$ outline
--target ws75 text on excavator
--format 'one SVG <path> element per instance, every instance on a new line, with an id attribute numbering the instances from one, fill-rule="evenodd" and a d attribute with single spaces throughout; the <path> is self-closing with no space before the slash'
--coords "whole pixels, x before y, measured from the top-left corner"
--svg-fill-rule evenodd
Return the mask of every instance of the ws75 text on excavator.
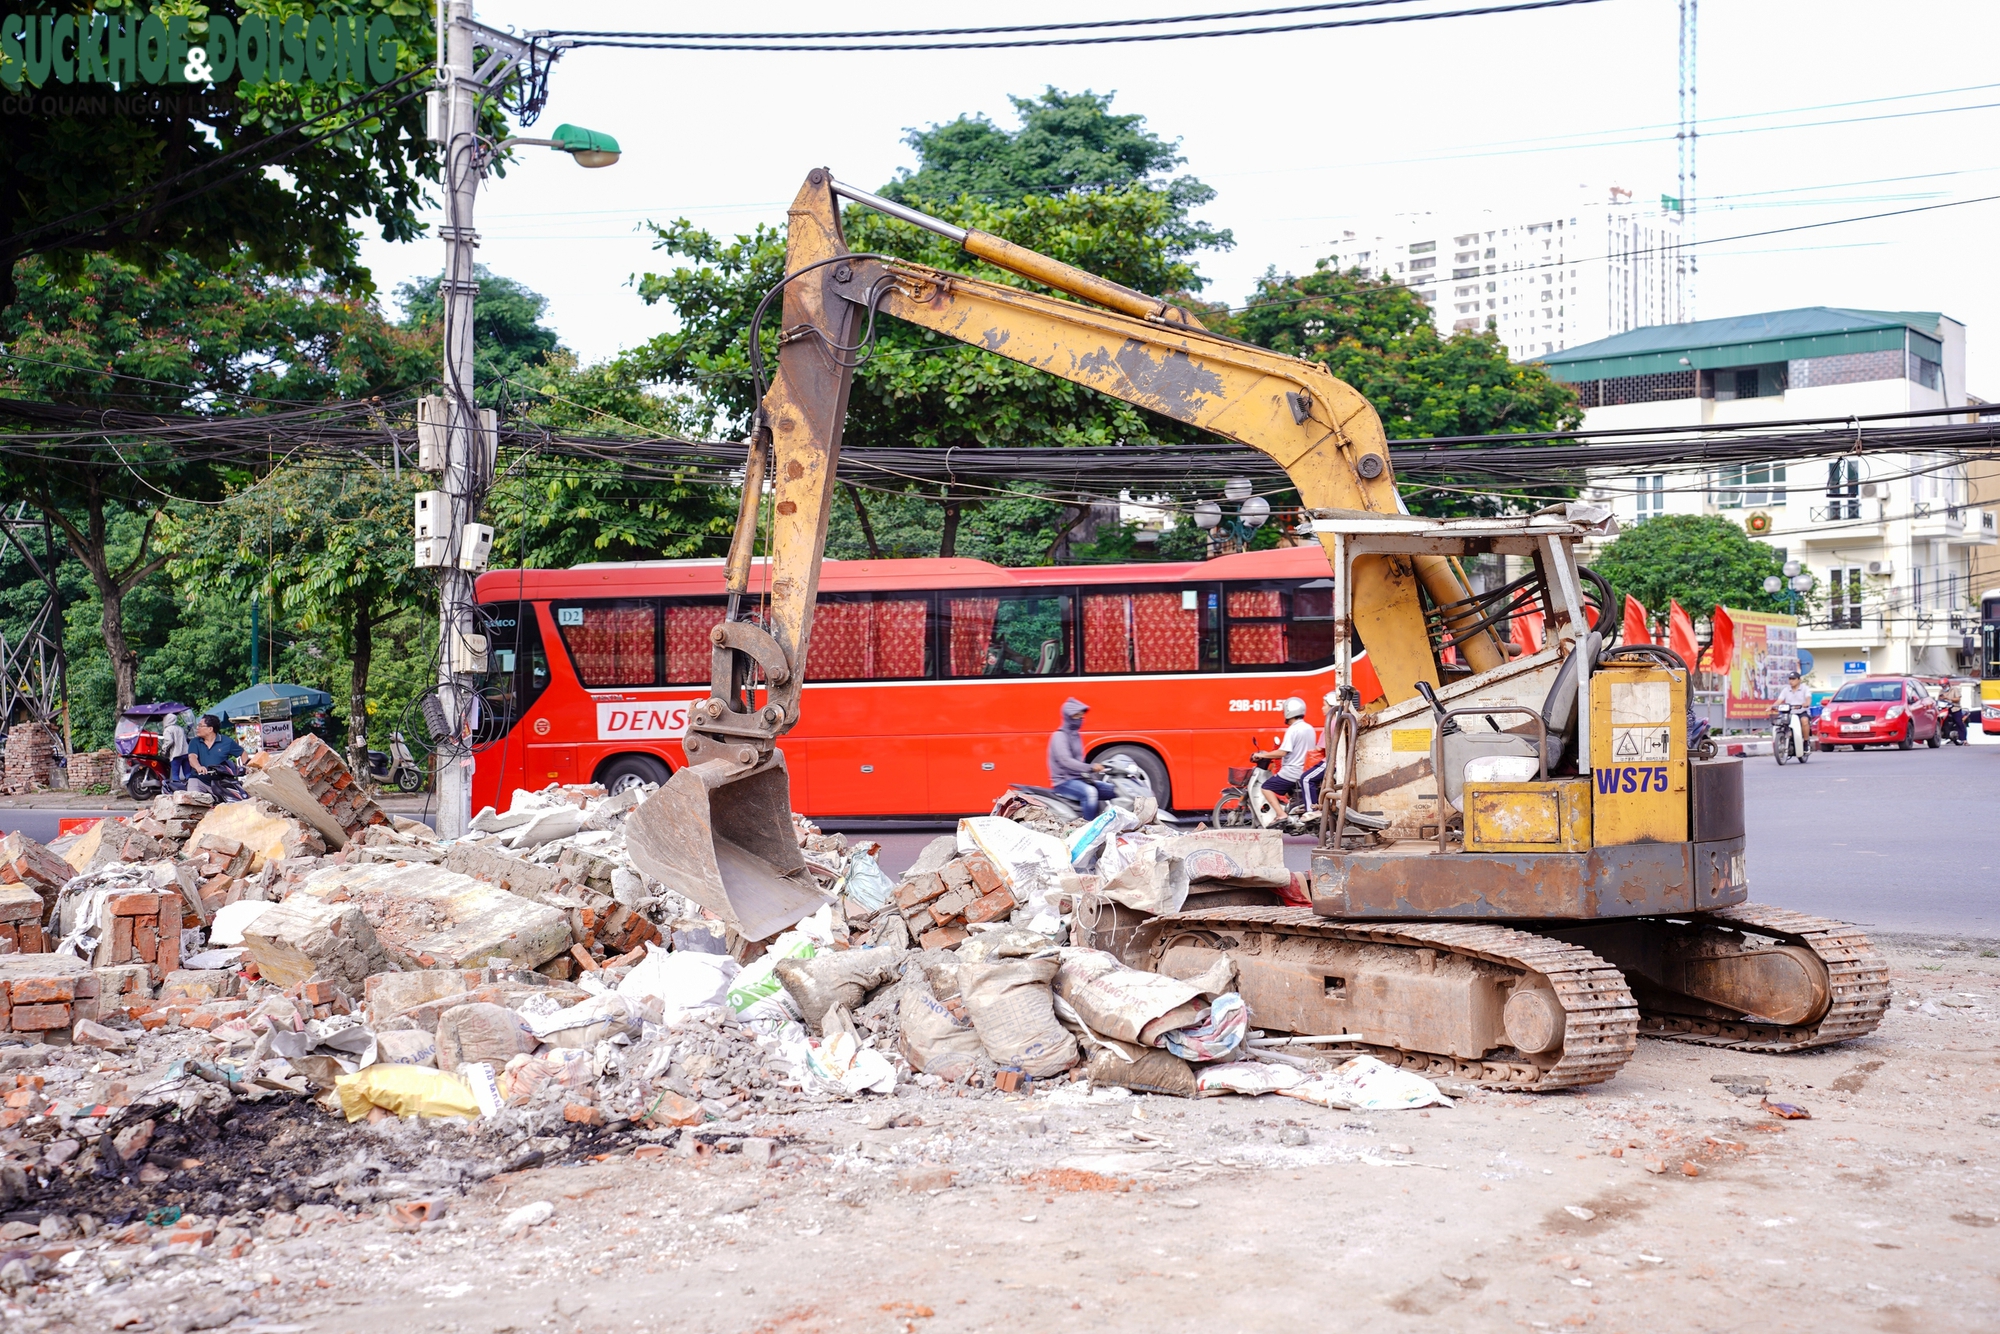
<path id="1" fill-rule="evenodd" d="M 1353 1035 L 1351 1046 L 1411 1069 L 1503 1088 L 1545 1090 L 1605 1081 L 1632 1055 L 1640 1033 L 1777 1053 L 1837 1042 L 1873 1030 L 1888 1004 L 1887 967 L 1861 932 L 1839 923 L 1748 903 L 1741 762 L 1689 753 L 1689 666 L 1664 647 L 1610 644 L 1595 627 L 1616 624 L 1611 590 L 1575 558 L 1578 545 L 1616 531 L 1606 510 L 1576 503 L 1498 519 L 1428 519 L 1404 511 L 1376 411 L 1323 367 L 1211 333 L 1190 312 L 981 232 L 957 228 L 812 171 L 790 207 L 786 276 L 757 313 L 782 294 L 778 363 L 753 424 L 742 505 L 728 561 L 729 618 L 714 629 L 711 696 L 695 705 L 684 744 L 688 763 L 633 816 L 632 851 L 641 868 L 692 895 L 752 943 L 785 928 L 824 902 L 795 845 L 781 737 L 796 721 L 854 356 L 878 315 L 901 319 L 1265 452 L 1289 473 L 1335 572 L 1338 691 L 1329 704 L 1322 843 L 1312 853 L 1311 908 L 1225 901 L 1151 918 L 1105 903 L 1077 915 L 1080 936 L 1142 967 L 1190 978 L 1229 954 L 1255 1024 L 1281 1033 Z M 842 197 L 953 239 L 969 254 L 1066 298 L 847 250 L 838 216 Z M 752 555 L 765 487 L 770 490 L 768 603 L 762 623 L 750 619 Z M 1460 562 L 1490 553 L 1516 557 L 1528 572 L 1501 588 L 1474 594 Z M 1506 627 L 1528 608 L 1545 616 L 1546 647 L 1510 655 Z M 1350 670 L 1350 641 L 1363 643 L 1383 693 L 1364 710 Z"/>

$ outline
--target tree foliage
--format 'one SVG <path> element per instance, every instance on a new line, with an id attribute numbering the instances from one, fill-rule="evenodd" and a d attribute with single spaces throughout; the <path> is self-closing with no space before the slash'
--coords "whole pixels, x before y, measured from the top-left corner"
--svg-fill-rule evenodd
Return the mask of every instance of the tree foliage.
<path id="1" fill-rule="evenodd" d="M 560 346 L 559 334 L 541 322 L 547 310 L 547 299 L 513 279 L 494 274 L 482 264 L 474 269 L 479 288 L 474 300 L 474 398 L 481 407 L 521 399 L 527 381 L 522 378 L 531 369 L 543 366 Z M 441 277 L 433 276 L 400 286 L 396 292 L 404 313 L 402 327 L 420 334 L 434 346 L 442 345 L 444 306 L 440 293 Z"/>
<path id="2" fill-rule="evenodd" d="M 94 255 L 107 254 L 155 273 L 184 254 L 221 267 L 241 250 L 275 273 L 321 272 L 337 287 L 367 292 L 373 285 L 360 261 L 356 216 L 369 216 L 389 241 L 407 241 L 419 234 L 425 181 L 437 178 L 437 157 L 425 134 L 422 89 L 406 84 L 383 97 L 355 83 L 245 85 L 234 76 L 215 88 L 173 83 L 154 89 L 46 83 L 39 91 L 52 96 L 47 109 L 0 118 L 0 267 L 0 309 L 13 304 L 16 261 L 40 250 L 66 279 L 78 277 Z M 420 0 L 307 0 L 282 7 L 287 14 L 390 15 L 401 39 L 398 74 L 422 71 L 435 62 L 431 7 Z M 228 0 L 164 7 L 188 15 L 191 40 L 203 39 L 209 14 L 235 19 L 270 7 Z M 147 8 L 138 0 L 58 0 L 39 9 L 57 13 L 121 12 L 135 19 Z M 91 105 L 156 90 L 165 100 L 159 114 L 125 114 Z M 301 126 L 301 133 L 264 147 L 255 141 Z M 18 82 L 23 70 L 0 67 L 0 79 Z M 247 157 L 223 164 L 221 159 L 247 147 Z"/>
<path id="3" fill-rule="evenodd" d="M 1574 391 L 1536 365 L 1513 362 L 1493 331 L 1437 334 L 1430 310 L 1413 292 L 1389 279 L 1369 278 L 1357 270 L 1341 271 L 1323 260 L 1304 277 L 1268 271 L 1230 327 L 1237 336 L 1279 352 L 1320 362 L 1374 404 L 1391 439 L 1558 431 L 1579 427 L 1583 415 Z M 1436 514 L 1497 511 L 1518 504 L 1507 491 L 1469 495 L 1460 489 L 1405 489 L 1412 510 Z"/>
<path id="4" fill-rule="evenodd" d="M 1783 598 L 1764 592 L 1763 581 L 1771 575 L 1783 576 L 1784 557 L 1778 550 L 1749 536 L 1735 521 L 1719 516 L 1664 515 L 1650 518 L 1623 531 L 1589 563 L 1610 581 L 1617 594 L 1633 596 L 1652 613 L 1664 613 L 1670 600 L 1676 600 L 1694 617 L 1708 616 L 1717 604 L 1747 610 L 1784 612 Z"/>

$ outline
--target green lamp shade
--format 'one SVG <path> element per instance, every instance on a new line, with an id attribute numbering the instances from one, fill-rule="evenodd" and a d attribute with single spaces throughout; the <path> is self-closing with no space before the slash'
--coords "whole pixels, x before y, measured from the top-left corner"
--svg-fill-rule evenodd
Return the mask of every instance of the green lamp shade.
<path id="1" fill-rule="evenodd" d="M 557 126 L 551 136 L 558 150 L 570 153 L 579 164 L 586 167 L 607 166 L 619 160 L 620 150 L 616 139 L 608 134 L 568 124 Z"/>

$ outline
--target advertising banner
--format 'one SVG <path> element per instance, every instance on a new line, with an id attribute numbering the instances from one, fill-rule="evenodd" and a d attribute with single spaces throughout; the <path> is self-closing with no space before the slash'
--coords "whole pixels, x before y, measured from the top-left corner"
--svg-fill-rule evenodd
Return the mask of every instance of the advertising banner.
<path id="1" fill-rule="evenodd" d="M 1799 667 L 1796 616 L 1724 608 L 1734 625 L 1735 643 L 1725 687 L 1725 717 L 1731 721 L 1762 721 L 1768 717 L 1771 704 L 1786 685 L 1788 675 Z"/>

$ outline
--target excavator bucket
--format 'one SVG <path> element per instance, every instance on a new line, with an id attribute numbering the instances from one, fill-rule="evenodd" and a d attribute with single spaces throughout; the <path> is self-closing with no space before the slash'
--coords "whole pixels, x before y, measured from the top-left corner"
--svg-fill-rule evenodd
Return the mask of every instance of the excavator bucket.
<path id="1" fill-rule="evenodd" d="M 628 849 L 637 868 L 709 910 L 746 940 L 761 940 L 787 928 L 829 902 L 805 864 L 792 826 L 788 776 L 782 752 L 774 752 L 770 760 L 754 769 L 720 759 L 684 767 L 634 811 L 627 828 Z"/>

